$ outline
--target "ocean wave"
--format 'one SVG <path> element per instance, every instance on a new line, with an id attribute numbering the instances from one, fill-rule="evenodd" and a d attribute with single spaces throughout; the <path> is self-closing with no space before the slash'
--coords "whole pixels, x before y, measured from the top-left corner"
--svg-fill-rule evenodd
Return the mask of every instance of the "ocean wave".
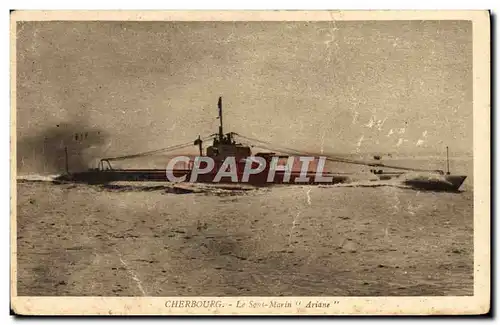
<path id="1" fill-rule="evenodd" d="M 30 174 L 28 175 L 19 175 L 15 178 L 18 180 L 25 181 L 42 181 L 51 182 L 55 180 L 60 176 L 62 175 L 58 174 L 46 175 L 36 174 Z"/>
<path id="2" fill-rule="evenodd" d="M 413 172 L 411 173 L 407 173 L 400 175 L 388 180 L 381 180 L 376 177 L 367 177 L 363 179 L 363 175 L 359 175 L 351 177 L 345 182 L 329 185 L 321 185 L 319 186 L 325 188 L 332 187 L 393 187 L 407 189 L 422 189 L 418 184 L 427 183 L 438 185 L 441 183 L 444 185 L 452 185 L 449 180 L 447 180 L 445 175 L 434 173 Z"/>
<path id="3" fill-rule="evenodd" d="M 408 189 L 412 189 L 413 187 L 404 183 L 401 179 L 393 179 L 389 180 L 365 180 L 349 181 L 344 183 L 340 183 L 329 185 L 319 185 L 319 187 L 324 188 L 330 188 L 357 187 L 369 187 L 373 188 L 380 187 L 394 187 Z"/>

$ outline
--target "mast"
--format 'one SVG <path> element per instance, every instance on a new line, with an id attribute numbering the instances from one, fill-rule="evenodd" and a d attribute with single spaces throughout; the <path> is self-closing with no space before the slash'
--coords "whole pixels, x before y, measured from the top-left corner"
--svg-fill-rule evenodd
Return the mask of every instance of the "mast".
<path id="1" fill-rule="evenodd" d="M 449 153 L 448 146 L 446 146 L 446 153 L 447 169 L 447 175 L 451 174 L 450 173 L 449 168 Z"/>
<path id="2" fill-rule="evenodd" d="M 203 140 L 202 142 L 201 138 L 199 134 L 198 140 L 197 138 L 194 143 L 196 145 L 198 145 L 200 154 L 200 156 L 203 156 L 203 149 L 202 144 Z"/>
<path id="3" fill-rule="evenodd" d="M 67 146 L 64 148 L 65 152 L 65 168 L 66 174 L 69 174 L 69 166 L 68 155 L 68 151 Z"/>
<path id="4" fill-rule="evenodd" d="M 222 97 L 219 97 L 218 103 L 219 113 L 220 124 L 219 129 L 219 141 L 222 142 L 223 140 L 223 128 L 222 111 Z"/>

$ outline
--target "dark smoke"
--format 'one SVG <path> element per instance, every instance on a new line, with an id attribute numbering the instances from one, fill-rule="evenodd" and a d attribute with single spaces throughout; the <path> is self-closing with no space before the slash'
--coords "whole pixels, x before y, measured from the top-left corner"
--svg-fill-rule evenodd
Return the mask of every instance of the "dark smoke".
<path id="1" fill-rule="evenodd" d="M 17 140 L 17 164 L 18 174 L 34 173 L 43 174 L 49 174 L 64 173 L 66 170 L 66 158 L 65 147 L 67 150 L 68 164 L 70 173 L 85 170 L 94 166 L 104 152 L 108 141 L 108 135 L 105 131 L 91 127 L 86 123 L 67 122 L 54 125 L 33 136 L 28 136 Z"/>

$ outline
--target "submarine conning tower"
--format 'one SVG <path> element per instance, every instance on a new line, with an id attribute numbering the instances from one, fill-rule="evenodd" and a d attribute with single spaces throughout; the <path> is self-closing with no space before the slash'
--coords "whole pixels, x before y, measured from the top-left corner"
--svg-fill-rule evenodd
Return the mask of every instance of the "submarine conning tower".
<path id="1" fill-rule="evenodd" d="M 212 146 L 207 147 L 206 151 L 206 155 L 216 160 L 223 160 L 227 157 L 235 157 L 237 160 L 246 158 L 252 155 L 250 147 L 241 144 L 236 142 L 233 137 L 234 134 L 231 132 L 224 134 L 223 129 L 222 99 L 222 97 L 219 97 L 218 104 L 218 118 L 220 123 L 219 126 L 219 132 L 215 135 Z"/>

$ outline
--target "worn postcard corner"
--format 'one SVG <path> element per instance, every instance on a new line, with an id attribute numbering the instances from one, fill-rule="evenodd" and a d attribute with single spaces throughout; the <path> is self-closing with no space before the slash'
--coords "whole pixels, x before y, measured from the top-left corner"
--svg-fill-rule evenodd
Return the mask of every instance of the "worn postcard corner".
<path id="1" fill-rule="evenodd" d="M 490 24 L 488 11 L 14 11 L 11 15 L 11 190 L 11 308 L 15 314 L 32 315 L 461 315 L 489 313 L 490 306 Z"/>

